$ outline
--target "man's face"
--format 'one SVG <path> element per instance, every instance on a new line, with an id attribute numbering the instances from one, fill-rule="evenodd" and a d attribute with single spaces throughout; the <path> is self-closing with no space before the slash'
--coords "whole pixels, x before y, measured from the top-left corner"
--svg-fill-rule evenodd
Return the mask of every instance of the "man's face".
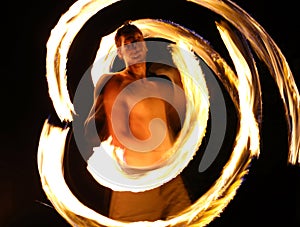
<path id="1" fill-rule="evenodd" d="M 121 45 L 118 50 L 118 53 L 119 57 L 123 59 L 127 65 L 131 65 L 140 62 L 144 62 L 146 58 L 147 49 L 146 44 L 144 40 L 144 37 L 139 33 L 137 32 L 132 34 L 124 35 L 120 37 Z"/>

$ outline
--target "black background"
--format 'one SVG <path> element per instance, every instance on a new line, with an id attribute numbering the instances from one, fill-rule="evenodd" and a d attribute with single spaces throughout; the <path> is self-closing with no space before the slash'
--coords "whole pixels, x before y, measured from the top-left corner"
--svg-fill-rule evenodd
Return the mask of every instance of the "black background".
<path id="1" fill-rule="evenodd" d="M 2 106 L 0 177 L 1 181 L 0 190 L 0 226 L 69 226 L 51 206 L 42 190 L 37 169 L 37 151 L 40 133 L 45 119 L 50 115 L 55 115 L 49 95 L 45 74 L 46 43 L 52 29 L 61 17 L 75 1 L 44 0 L 37 2 L 13 2 L 3 6 L 3 11 L 7 11 L 7 15 L 1 14 L 2 24 L 2 65 L 1 102 Z M 300 166 L 292 166 L 287 163 L 287 136 L 282 104 L 275 84 L 270 76 L 262 76 L 262 86 L 264 107 L 262 139 L 262 148 L 260 158 L 254 161 L 249 173 L 234 199 L 225 209 L 219 218 L 215 219 L 209 226 L 262 226 L 267 225 L 300 226 Z M 205 20 L 205 14 L 201 15 L 196 6 L 182 1 L 164 1 L 168 7 L 161 5 L 162 1 L 130 1 L 126 8 L 121 4 L 114 7 L 113 14 L 107 9 L 97 18 L 92 20 L 83 29 L 71 47 L 68 69 L 71 94 L 76 88 L 76 84 L 85 71 L 92 62 L 97 46 L 97 37 L 110 32 L 127 19 L 136 19 L 146 17 L 171 20 L 202 34 L 204 38 L 212 42 L 214 46 L 218 47 L 218 39 L 214 30 L 209 23 L 198 19 Z M 300 63 L 299 50 L 300 20 L 295 1 L 276 2 L 265 0 L 237 0 L 236 2 L 261 24 L 279 46 L 288 61 L 298 86 L 300 81 Z"/>

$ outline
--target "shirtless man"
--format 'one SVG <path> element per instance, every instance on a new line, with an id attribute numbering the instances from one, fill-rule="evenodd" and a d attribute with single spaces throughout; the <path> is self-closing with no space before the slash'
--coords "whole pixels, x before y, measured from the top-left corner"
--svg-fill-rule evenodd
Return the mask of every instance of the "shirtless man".
<path id="1" fill-rule="evenodd" d="M 111 144 L 122 149 L 123 153 L 122 162 L 131 167 L 151 167 L 163 162 L 166 159 L 165 154 L 171 148 L 175 138 L 175 134 L 168 125 L 168 108 L 165 101 L 159 98 L 162 95 L 168 95 L 168 85 L 160 80 L 151 79 L 147 78 L 147 66 L 146 62 L 147 48 L 142 32 L 135 26 L 131 24 L 126 24 L 117 31 L 115 38 L 115 43 L 118 48 L 118 57 L 124 61 L 125 65 L 125 69 L 119 72 L 102 76 L 100 81 L 96 86 L 95 104 L 92 113 L 85 122 L 88 130 L 88 124 L 91 120 L 95 121 L 99 136 L 102 141 L 111 136 L 112 138 Z M 137 193 L 131 192 L 112 192 L 109 217 L 119 220 L 130 221 L 153 221 L 159 219 L 164 219 L 179 212 L 191 204 L 180 175 L 161 187 L 146 191 Z M 106 82 L 103 88 L 103 81 Z"/>

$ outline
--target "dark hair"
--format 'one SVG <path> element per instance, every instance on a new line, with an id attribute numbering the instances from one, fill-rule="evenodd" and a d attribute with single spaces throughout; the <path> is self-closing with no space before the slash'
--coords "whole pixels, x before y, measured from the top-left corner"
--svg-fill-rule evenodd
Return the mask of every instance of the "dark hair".
<path id="1" fill-rule="evenodd" d="M 120 43 L 120 38 L 122 35 L 126 35 L 134 33 L 136 33 L 136 32 L 141 34 L 142 35 L 143 35 L 141 30 L 136 26 L 130 23 L 130 21 L 126 21 L 123 26 L 118 29 L 115 36 L 115 43 L 118 48 L 121 44 Z"/>

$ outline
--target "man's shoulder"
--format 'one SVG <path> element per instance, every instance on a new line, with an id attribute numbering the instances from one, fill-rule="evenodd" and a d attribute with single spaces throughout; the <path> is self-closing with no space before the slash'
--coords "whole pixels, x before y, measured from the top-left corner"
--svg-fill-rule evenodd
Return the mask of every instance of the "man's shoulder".
<path id="1" fill-rule="evenodd" d="M 180 71 L 174 66 L 176 65 L 169 65 L 161 63 L 154 63 L 150 65 L 149 69 L 149 73 L 152 74 L 153 74 L 159 77 L 167 78 L 173 82 L 181 86 L 181 76 Z"/>
<path id="2" fill-rule="evenodd" d="M 120 86 L 121 86 L 122 82 L 122 76 L 118 73 L 112 73 L 110 74 L 104 74 L 100 77 L 95 86 L 95 94 L 96 96 L 104 92 L 104 91 L 107 87 L 111 87 L 112 86 L 116 88 Z"/>
<path id="3" fill-rule="evenodd" d="M 157 74 L 172 72 L 173 73 L 178 71 L 178 70 L 175 65 L 170 65 L 162 63 L 156 62 L 158 63 L 154 62 L 156 63 L 152 63 L 149 68 L 149 72 Z"/>

